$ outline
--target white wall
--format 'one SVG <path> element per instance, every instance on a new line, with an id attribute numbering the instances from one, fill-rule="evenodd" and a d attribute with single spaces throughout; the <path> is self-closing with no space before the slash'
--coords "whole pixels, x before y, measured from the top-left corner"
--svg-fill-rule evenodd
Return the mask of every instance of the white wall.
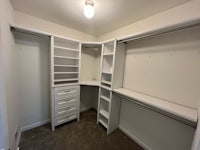
<path id="1" fill-rule="evenodd" d="M 139 40 L 131 42 L 127 45 L 127 50 L 126 54 L 124 80 L 123 87 L 129 89 L 133 90 L 165 100 L 169 101 L 197 109 L 199 108 L 200 104 L 200 95 L 199 91 L 200 87 L 200 79 L 199 81 L 200 73 L 200 54 L 199 50 L 200 44 L 200 26 L 193 29 L 177 32 L 156 37 L 147 39 Z"/>
<path id="2" fill-rule="evenodd" d="M 1 74 L 4 73 L 3 75 L 5 78 L 5 83 L 6 101 L 6 105 L 5 102 L 5 97 L 2 95 L 3 101 L 4 102 L 1 101 L 1 105 L 3 103 L 3 107 L 7 106 L 8 130 L 9 128 L 9 144 L 7 139 L 6 148 L 7 150 L 9 146 L 11 150 L 15 149 L 16 143 L 17 145 L 17 140 L 15 136 L 16 131 L 20 130 L 19 129 L 19 114 L 18 91 L 19 87 L 17 87 L 17 81 L 18 83 L 17 76 L 17 56 L 16 52 L 14 48 L 14 40 L 11 32 L 10 31 L 9 23 L 13 23 L 13 9 L 11 4 L 10 1 L 6 0 L 1 0 L 0 3 L 0 13 L 1 33 L 1 41 L 2 47 L 1 45 L 2 50 L 0 54 L 1 54 L 1 60 L 3 60 L 3 73 L 1 69 Z M 7 117 L 6 116 L 5 113 L 3 111 L 3 117 Z M 6 122 L 6 119 L 4 118 L 5 120 L 2 121 Z M 5 112 L 5 108 L 3 109 Z M 6 126 L 4 129 L 6 130 Z M 4 84 L 2 81 L 1 84 L 2 82 L 4 86 Z M 2 93 L 0 93 L 3 94 L 3 90 Z M 5 87 L 0 87 L 3 88 Z"/>
<path id="3" fill-rule="evenodd" d="M 144 147 L 148 149 L 157 150 L 190 150 L 195 130 L 195 129 L 170 118 L 148 109 L 133 103 L 127 100 L 123 100 L 121 103 L 121 107 L 120 118 L 119 127 L 130 135 L 135 140 L 134 138 L 136 137 L 138 141 L 142 142 Z"/>
<path id="4" fill-rule="evenodd" d="M 93 48 L 82 48 L 81 53 L 81 68 L 80 79 L 81 81 L 94 80 L 100 80 L 100 74 L 101 56 L 101 50 L 96 50 Z M 82 86 L 81 85 L 81 89 L 80 106 L 80 110 L 83 111 L 92 108 L 97 109 L 98 95 L 98 87 Z"/>
<path id="5" fill-rule="evenodd" d="M 100 60 L 101 56 L 101 50 L 94 50 L 94 48 L 82 48 L 81 57 L 81 74 L 80 79 L 81 81 L 94 80 L 100 80 L 100 68 L 101 58 Z"/>
<path id="6" fill-rule="evenodd" d="M 143 20 L 137 22 L 121 28 L 117 30 L 107 33 L 98 37 L 97 36 L 97 41 L 102 41 L 114 38 L 123 37 L 127 37 L 128 35 L 132 35 L 138 33 L 145 32 L 153 30 L 160 28 L 163 28 L 168 26 L 190 21 L 195 20 L 199 20 L 200 18 L 199 7 L 200 9 L 200 0 L 192 0 L 189 2 L 184 4 L 168 10 L 155 15 L 147 18 Z"/>
<path id="7" fill-rule="evenodd" d="M 15 36 L 15 49 L 18 54 L 18 58 L 19 62 L 18 63 L 19 67 L 18 67 L 20 94 L 20 126 L 22 130 L 26 130 L 38 124 L 45 123 L 49 120 L 50 115 L 49 110 L 50 105 L 49 102 L 49 75 L 49 46 L 50 46 L 49 42 L 49 38 L 40 37 L 31 35 L 17 33 Z"/>
<path id="8" fill-rule="evenodd" d="M 96 37 L 79 31 L 73 29 L 68 27 L 53 23 L 36 17 L 25 14 L 21 12 L 15 10 L 14 13 L 14 24 L 31 28 L 43 31 L 54 34 L 71 38 L 78 40 L 85 41 L 95 41 Z"/>
<path id="9" fill-rule="evenodd" d="M 8 133 L 8 128 L 7 115 L 6 98 L 5 87 L 5 83 L 4 79 L 5 80 L 3 72 L 3 68 L 2 55 L 2 46 L 1 41 L 2 43 L 1 36 L 2 36 L 1 31 L 1 27 L 0 30 L 0 98 L 1 96 L 0 101 L 0 149 L 6 148 L 7 150 L 9 146 L 8 140 L 9 142 Z M 0 26 L 1 24 L 1 19 L 0 21 Z"/>

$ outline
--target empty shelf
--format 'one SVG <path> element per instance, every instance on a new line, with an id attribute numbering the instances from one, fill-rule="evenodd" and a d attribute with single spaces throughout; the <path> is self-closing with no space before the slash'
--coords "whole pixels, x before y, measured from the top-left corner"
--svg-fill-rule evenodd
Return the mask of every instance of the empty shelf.
<path id="1" fill-rule="evenodd" d="M 81 84 L 82 85 L 95 86 L 99 86 L 100 84 L 98 80 L 88 80 L 86 81 L 81 81 L 80 85 Z"/>
<path id="2" fill-rule="evenodd" d="M 111 82 L 107 81 L 100 81 L 105 84 L 111 85 Z"/>
<path id="3" fill-rule="evenodd" d="M 172 114 L 176 120 L 178 117 L 180 121 L 183 121 L 183 118 L 185 123 L 195 126 L 197 122 L 197 110 L 184 106 L 177 104 L 164 100 L 152 96 L 146 95 L 138 92 L 132 91 L 124 88 L 121 88 L 117 89 L 112 90 L 116 93 L 126 97 L 131 98 L 131 101 L 135 101 L 136 103 L 140 103 L 143 105 L 150 106 L 151 108 L 156 110 L 157 109 L 161 112 L 165 111 L 164 112 L 164 114 L 171 114 L 170 116 L 170 118 Z"/>
<path id="4" fill-rule="evenodd" d="M 108 112 L 102 109 L 101 111 L 100 109 L 100 114 L 106 118 L 107 118 L 108 120 L 109 116 Z"/>
<path id="5" fill-rule="evenodd" d="M 111 91 L 111 88 L 101 85 L 101 88 Z"/>
<path id="6" fill-rule="evenodd" d="M 76 49 L 69 48 L 58 46 L 54 46 L 55 49 L 59 49 L 71 51 L 80 52 Z"/>
<path id="7" fill-rule="evenodd" d="M 53 66 L 58 67 L 77 67 L 78 68 L 80 66 L 74 65 L 60 65 L 56 64 Z"/>
<path id="8" fill-rule="evenodd" d="M 101 98 L 108 102 L 110 102 L 110 99 L 102 95 Z"/>
<path id="9" fill-rule="evenodd" d="M 106 72 L 104 71 L 101 73 L 106 74 L 112 74 L 112 72 Z"/>
<path id="10" fill-rule="evenodd" d="M 58 58 L 69 59 L 73 59 L 78 60 L 80 58 L 72 57 L 60 56 L 54 56 L 54 58 Z"/>
<path id="11" fill-rule="evenodd" d="M 54 72 L 54 74 L 78 74 L 78 72 Z"/>
<path id="12" fill-rule="evenodd" d="M 54 82 L 58 82 L 71 81 L 75 81 L 79 79 L 77 78 L 74 78 L 70 79 L 55 79 Z"/>
<path id="13" fill-rule="evenodd" d="M 107 130 L 108 126 L 106 123 L 107 122 L 105 122 L 101 119 L 99 119 L 99 121 Z"/>
<path id="14" fill-rule="evenodd" d="M 107 54 L 103 54 L 103 56 L 113 56 L 115 54 L 113 53 L 105 53 Z"/>

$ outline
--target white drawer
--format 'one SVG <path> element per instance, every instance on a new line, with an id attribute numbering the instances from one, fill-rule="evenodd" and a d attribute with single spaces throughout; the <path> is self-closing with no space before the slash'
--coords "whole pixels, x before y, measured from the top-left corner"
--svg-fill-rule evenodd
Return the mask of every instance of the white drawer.
<path id="1" fill-rule="evenodd" d="M 55 122 L 56 126 L 64 123 L 77 118 L 77 113 L 76 112 L 72 112 L 72 113 L 67 114 L 57 117 L 55 117 Z"/>
<path id="2" fill-rule="evenodd" d="M 78 102 L 78 101 L 77 97 L 66 97 L 68 98 L 56 99 L 55 103 L 55 107 L 58 108 L 65 107 L 77 104 Z"/>
<path id="3" fill-rule="evenodd" d="M 74 112 L 78 111 L 77 110 L 77 105 L 73 105 L 71 106 L 60 108 L 56 108 L 55 112 L 55 116 L 60 116 Z"/>
<path id="4" fill-rule="evenodd" d="M 79 92 L 79 87 L 77 86 L 68 86 L 64 87 L 60 87 L 55 89 L 55 98 L 57 99 L 67 97 L 77 96 Z"/>

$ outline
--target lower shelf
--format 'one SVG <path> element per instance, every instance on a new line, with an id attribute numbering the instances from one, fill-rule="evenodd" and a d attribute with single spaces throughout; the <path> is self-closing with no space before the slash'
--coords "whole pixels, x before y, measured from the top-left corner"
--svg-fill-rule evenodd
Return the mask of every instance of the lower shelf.
<path id="1" fill-rule="evenodd" d="M 107 130 L 108 128 L 108 119 L 103 116 L 104 115 L 99 114 L 99 121 Z"/>

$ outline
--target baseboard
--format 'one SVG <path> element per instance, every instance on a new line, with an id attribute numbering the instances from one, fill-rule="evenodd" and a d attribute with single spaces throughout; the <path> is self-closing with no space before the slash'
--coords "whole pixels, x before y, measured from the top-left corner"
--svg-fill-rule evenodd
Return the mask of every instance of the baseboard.
<path id="1" fill-rule="evenodd" d="M 136 137 L 122 126 L 120 125 L 119 124 L 119 129 L 128 136 L 134 141 L 138 144 L 143 148 L 146 150 L 152 150 L 150 148 L 139 139 Z"/>
<path id="2" fill-rule="evenodd" d="M 50 122 L 50 120 L 43 120 L 45 121 L 41 121 L 30 125 L 25 126 L 21 128 L 21 132 L 22 132 L 35 128 L 46 124 Z"/>
<path id="3" fill-rule="evenodd" d="M 19 144 L 21 137 L 22 130 L 20 129 L 18 133 L 18 135 L 16 143 L 16 150 L 20 149 L 19 148 Z"/>

